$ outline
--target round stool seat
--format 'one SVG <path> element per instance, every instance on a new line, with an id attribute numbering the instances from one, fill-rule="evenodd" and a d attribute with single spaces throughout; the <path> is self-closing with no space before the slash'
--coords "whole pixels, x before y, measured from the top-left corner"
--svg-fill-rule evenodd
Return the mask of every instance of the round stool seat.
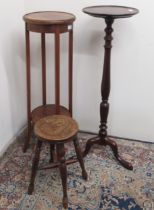
<path id="1" fill-rule="evenodd" d="M 75 16 L 73 14 L 64 12 L 54 11 L 42 11 L 38 12 L 35 12 L 26 14 L 23 18 L 25 22 L 32 24 L 41 24 L 45 25 L 56 24 L 63 24 L 67 23 L 65 24 L 71 23 L 75 20 Z"/>
<path id="2" fill-rule="evenodd" d="M 34 127 L 34 129 L 35 135 L 42 139 L 52 141 L 59 141 L 59 142 L 63 141 L 68 140 L 76 135 L 78 131 L 78 125 L 75 120 L 74 120 L 70 117 L 63 115 L 51 115 L 53 116 L 48 116 L 41 119 L 37 121 Z"/>

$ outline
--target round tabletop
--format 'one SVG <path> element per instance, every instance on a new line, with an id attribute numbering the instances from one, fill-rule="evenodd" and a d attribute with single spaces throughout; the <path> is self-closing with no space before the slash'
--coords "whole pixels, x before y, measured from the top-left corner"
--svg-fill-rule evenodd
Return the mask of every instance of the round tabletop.
<path id="1" fill-rule="evenodd" d="M 116 18 L 125 18 L 130 17 L 140 12 L 139 11 L 139 10 L 135 8 L 122 6 L 108 5 L 102 5 L 98 6 L 95 6 L 87 7 L 83 9 L 83 12 L 95 17 L 105 18 L 110 17 L 115 19 Z"/>
<path id="2" fill-rule="evenodd" d="M 38 24 L 42 25 L 41 24 L 45 25 L 56 24 L 67 24 L 72 23 L 75 19 L 76 18 L 73 14 L 64 12 L 56 11 L 39 11 L 41 12 L 36 12 L 25 14 L 23 17 L 24 21 L 31 24 Z"/>

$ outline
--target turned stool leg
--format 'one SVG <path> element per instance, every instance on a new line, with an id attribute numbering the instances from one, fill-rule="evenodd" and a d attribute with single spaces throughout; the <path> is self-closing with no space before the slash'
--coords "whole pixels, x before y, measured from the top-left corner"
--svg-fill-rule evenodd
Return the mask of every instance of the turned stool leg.
<path id="1" fill-rule="evenodd" d="M 26 139 L 25 140 L 23 148 L 23 152 L 27 152 L 26 151 L 29 145 L 31 136 L 31 81 L 30 64 L 30 35 L 28 30 L 27 29 L 27 23 L 25 29 L 26 45 L 26 72 L 27 88 L 27 113 L 28 129 L 28 134 Z"/>
<path id="2" fill-rule="evenodd" d="M 57 156 L 58 160 L 60 163 L 59 170 L 60 168 L 60 173 L 62 181 L 63 193 L 63 204 L 64 208 L 68 208 L 68 204 L 67 191 L 67 170 L 65 160 L 65 153 L 64 144 L 57 144 Z"/>
<path id="3" fill-rule="evenodd" d="M 77 137 L 76 139 L 74 139 L 73 143 L 74 141 L 74 143 L 76 154 L 82 170 L 82 176 L 86 181 L 88 177 L 87 174 L 87 173 L 85 169 L 83 158 L 81 150 L 79 144 Z"/>
<path id="4" fill-rule="evenodd" d="M 35 150 L 35 153 L 32 166 L 32 170 L 31 174 L 30 183 L 28 189 L 28 194 L 31 195 L 34 189 L 34 183 L 35 179 L 38 166 L 40 154 L 42 143 L 42 142 L 38 140 Z"/>
<path id="5" fill-rule="evenodd" d="M 50 144 L 50 162 L 49 160 L 50 163 L 54 162 L 54 158 L 53 153 L 54 153 L 55 145 L 54 144 Z"/>

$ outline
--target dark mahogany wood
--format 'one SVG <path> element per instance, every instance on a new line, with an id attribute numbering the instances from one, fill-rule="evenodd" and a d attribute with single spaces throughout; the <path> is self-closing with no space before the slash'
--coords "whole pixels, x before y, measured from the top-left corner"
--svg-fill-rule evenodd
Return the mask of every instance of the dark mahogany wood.
<path id="1" fill-rule="evenodd" d="M 113 19 L 109 18 L 106 18 L 105 21 L 107 25 L 106 29 L 105 30 L 106 34 L 105 39 L 105 44 L 104 46 L 105 50 L 104 65 L 103 69 L 103 74 L 101 88 L 102 101 L 100 105 L 100 111 L 101 121 L 99 135 L 103 138 L 105 138 L 107 135 L 107 120 L 109 108 L 108 97 L 109 99 L 110 89 L 110 65 L 111 49 L 112 45 L 111 44 L 113 37 L 112 39 L 112 35 L 113 29 L 112 30 Z"/>
<path id="2" fill-rule="evenodd" d="M 41 11 L 39 12 L 35 12 L 24 15 L 23 19 L 24 19 L 25 23 L 26 37 L 26 57 L 27 91 L 27 114 L 28 130 L 28 134 L 27 138 L 24 143 L 23 152 L 27 152 L 26 151 L 30 142 L 31 134 L 33 126 L 36 122 L 38 120 L 43 117 L 50 115 L 57 114 L 72 115 L 72 82 L 73 76 L 72 72 L 73 66 L 73 23 L 75 20 L 75 16 L 71 13 L 52 11 Z M 31 82 L 30 61 L 30 32 L 40 33 L 41 37 L 41 53 L 42 59 L 41 57 L 42 63 L 42 106 L 37 107 L 33 110 L 31 110 Z M 55 101 L 53 105 L 47 105 L 46 68 L 46 33 L 53 33 L 55 38 Z M 69 44 L 68 49 L 68 58 L 69 56 L 68 65 L 68 85 L 69 89 L 68 104 L 68 108 L 61 106 L 60 101 L 60 37 L 61 33 L 65 33 L 68 32 L 68 40 Z"/>
<path id="3" fill-rule="evenodd" d="M 139 11 L 139 10 L 135 8 L 131 7 L 122 6 L 110 5 L 99 5 L 97 6 L 93 6 L 84 8 L 83 11 L 83 12 L 95 17 L 104 18 L 110 18 L 114 19 L 119 18 L 127 18 L 132 16 L 140 12 Z"/>
<path id="4" fill-rule="evenodd" d="M 30 183 L 28 189 L 28 194 L 31 195 L 34 189 L 34 183 L 36 175 L 37 169 L 38 169 L 39 159 L 41 149 L 42 143 L 41 141 L 38 141 L 36 145 L 34 158 L 33 159 L 32 170 L 31 174 Z"/>
<path id="5" fill-rule="evenodd" d="M 98 136 L 88 140 L 86 144 L 85 150 L 83 154 L 85 156 L 87 155 L 91 148 L 94 144 L 104 145 L 105 146 L 107 145 L 111 147 L 116 158 L 120 163 L 121 165 L 130 170 L 134 168 L 131 164 L 124 160 L 119 156 L 118 149 L 116 142 L 108 138 L 107 129 L 107 121 L 109 109 L 109 105 L 108 101 L 110 92 L 110 62 L 111 58 L 112 38 L 113 40 L 112 33 L 113 31 L 112 26 L 114 19 L 118 18 L 131 17 L 131 16 L 136 14 L 139 12 L 137 9 L 128 7 L 114 6 L 95 6 L 93 7 L 88 7 L 83 9 L 83 13 L 84 12 L 92 16 L 97 17 L 104 18 L 105 20 L 106 25 L 105 32 L 105 42 L 104 49 L 105 47 L 104 61 L 103 74 L 101 86 L 101 91 L 102 101 L 100 105 L 100 121 L 99 132 Z"/>

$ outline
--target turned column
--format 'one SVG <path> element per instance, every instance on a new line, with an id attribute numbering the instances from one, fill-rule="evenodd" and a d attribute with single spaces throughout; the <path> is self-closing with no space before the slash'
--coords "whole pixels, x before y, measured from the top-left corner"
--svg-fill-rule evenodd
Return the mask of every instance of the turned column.
<path id="1" fill-rule="evenodd" d="M 107 135 L 107 120 L 109 109 L 109 105 L 108 100 L 110 92 L 110 64 L 111 50 L 112 46 L 111 43 L 113 38 L 112 37 L 113 28 L 112 30 L 113 19 L 111 18 L 106 18 L 105 21 L 107 26 L 106 26 L 105 30 L 106 34 L 104 40 L 105 38 L 105 44 L 104 46 L 105 50 L 104 61 L 103 74 L 101 87 L 101 91 L 102 101 L 100 105 L 100 112 L 101 122 L 100 126 L 99 135 L 100 137 L 105 139 L 105 138 Z"/>

